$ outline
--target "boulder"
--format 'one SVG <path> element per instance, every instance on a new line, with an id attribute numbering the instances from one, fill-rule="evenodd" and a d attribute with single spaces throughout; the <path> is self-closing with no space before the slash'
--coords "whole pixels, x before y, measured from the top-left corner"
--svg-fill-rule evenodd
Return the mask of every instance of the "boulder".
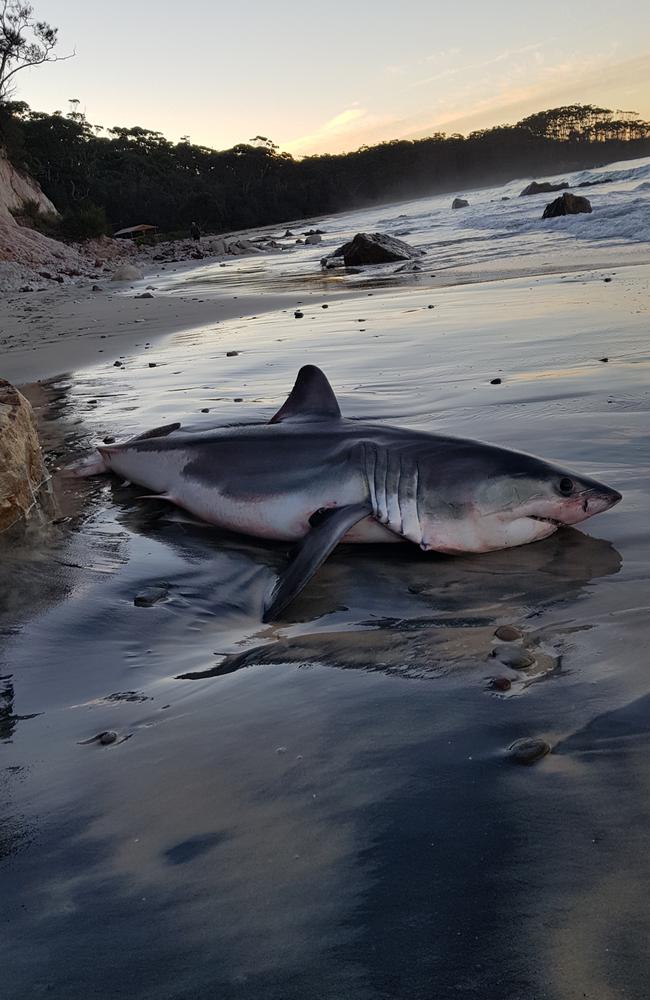
<path id="1" fill-rule="evenodd" d="M 38 504 L 40 491 L 48 479 L 39 443 L 34 412 L 28 400 L 7 381 L 0 379 L 0 533 L 25 517 Z"/>
<path id="2" fill-rule="evenodd" d="M 144 275 L 140 269 L 129 263 L 124 262 L 118 266 L 113 272 L 111 278 L 112 281 L 130 281 L 143 279 Z"/>
<path id="3" fill-rule="evenodd" d="M 520 196 L 534 195 L 540 193 L 546 193 L 570 188 L 568 182 L 562 182 L 554 184 L 550 182 L 540 182 L 532 181 L 528 186 L 521 191 Z"/>
<path id="4" fill-rule="evenodd" d="M 318 244 L 322 242 L 322 236 L 317 233 L 313 233 L 306 237 L 305 244 L 310 245 L 314 245 Z"/>
<path id="5" fill-rule="evenodd" d="M 460 209 L 469 206 L 469 202 L 465 199 L 456 197 L 453 201 L 451 208 L 454 209 Z"/>
<path id="6" fill-rule="evenodd" d="M 336 250 L 326 261 L 332 258 L 342 258 L 346 267 L 368 264 L 377 264 L 411 259 L 422 255 L 422 251 L 417 250 L 401 240 L 379 233 L 357 233 L 353 239 Z"/>
<path id="7" fill-rule="evenodd" d="M 592 213 L 592 206 L 587 198 L 580 196 L 576 196 L 565 192 L 563 195 L 547 205 L 542 216 L 542 219 L 552 218 L 571 214 L 588 213 Z"/>

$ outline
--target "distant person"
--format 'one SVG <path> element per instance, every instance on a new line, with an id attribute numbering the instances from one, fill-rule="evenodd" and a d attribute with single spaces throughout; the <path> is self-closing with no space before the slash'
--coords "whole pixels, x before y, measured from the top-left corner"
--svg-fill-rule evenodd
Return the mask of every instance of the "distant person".
<path id="1" fill-rule="evenodd" d="M 200 241 L 201 236 L 201 232 L 199 227 L 196 222 L 192 222 L 190 228 L 191 237 L 196 241 Z"/>

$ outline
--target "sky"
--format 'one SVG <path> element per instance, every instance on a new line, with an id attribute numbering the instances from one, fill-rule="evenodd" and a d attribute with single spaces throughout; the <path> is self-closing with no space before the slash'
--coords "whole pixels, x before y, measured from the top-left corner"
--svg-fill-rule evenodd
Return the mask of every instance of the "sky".
<path id="1" fill-rule="evenodd" d="M 650 2 L 646 0 L 517 0 L 258 0 L 32 0 L 37 16 L 59 27 L 59 53 L 77 52 L 73 59 L 19 73 L 16 96 L 38 110 L 67 112 L 74 97 L 93 125 L 139 125 L 161 132 L 174 141 L 187 134 L 193 142 L 224 149 L 262 134 L 293 155 L 346 151 L 385 140 L 421 137 L 436 131 L 461 132 L 515 121 L 534 111 L 575 101 L 637 112 L 650 120 Z"/>

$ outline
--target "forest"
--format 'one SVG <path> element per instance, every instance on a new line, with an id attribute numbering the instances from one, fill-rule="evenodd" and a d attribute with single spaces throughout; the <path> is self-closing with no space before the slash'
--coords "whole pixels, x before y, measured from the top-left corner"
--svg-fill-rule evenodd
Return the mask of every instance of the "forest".
<path id="1" fill-rule="evenodd" d="M 61 238 L 80 239 L 143 223 L 157 226 L 160 234 L 185 234 L 193 221 L 206 231 L 224 232 L 438 193 L 460 193 L 477 186 L 502 183 L 518 177 L 543 179 L 547 175 L 650 155 L 650 124 L 634 113 L 578 104 L 541 111 L 511 125 L 503 125 L 462 135 L 438 133 L 420 139 L 391 141 L 339 155 L 313 155 L 297 160 L 262 135 L 224 151 L 193 144 L 186 138 L 173 143 L 157 132 L 141 127 L 103 127 L 91 124 L 72 101 L 69 112 L 46 113 L 32 110 L 23 102 L 6 100 L 0 104 L 0 145 L 15 165 L 33 174 L 62 214 L 59 220 L 31 220 Z"/>

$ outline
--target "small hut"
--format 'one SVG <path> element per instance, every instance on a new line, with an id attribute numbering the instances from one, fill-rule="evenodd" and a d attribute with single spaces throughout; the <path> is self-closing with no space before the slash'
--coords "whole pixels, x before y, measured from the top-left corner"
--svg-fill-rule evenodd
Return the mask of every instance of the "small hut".
<path id="1" fill-rule="evenodd" d="M 138 225 L 122 229 L 114 233 L 114 238 L 119 238 L 134 239 L 140 236 L 151 234 L 157 230 L 157 226 L 145 224 Z"/>

